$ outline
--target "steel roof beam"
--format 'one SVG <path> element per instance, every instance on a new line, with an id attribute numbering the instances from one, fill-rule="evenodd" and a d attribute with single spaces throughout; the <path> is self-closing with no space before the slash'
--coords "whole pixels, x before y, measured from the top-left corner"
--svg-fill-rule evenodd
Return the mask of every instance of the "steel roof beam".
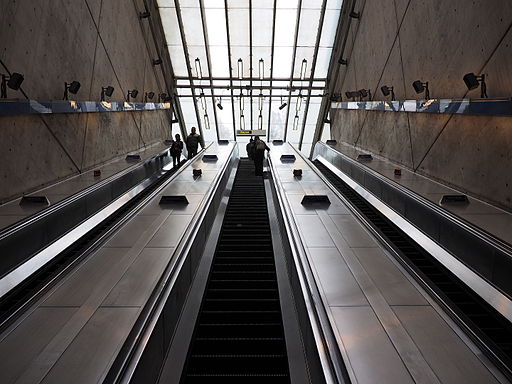
<path id="1" fill-rule="evenodd" d="M 293 81 L 293 77 L 295 64 L 297 47 L 298 37 L 300 24 L 300 20 L 302 8 L 302 0 L 299 0 L 297 12 L 296 25 L 295 31 L 294 42 L 292 61 L 290 76 L 289 80 L 290 88 L 292 87 Z M 288 97 L 287 114 L 286 112 L 285 126 L 284 137 L 283 141 L 286 141 L 288 128 L 290 108 L 291 108 L 291 95 L 292 91 L 290 90 Z"/>
<path id="2" fill-rule="evenodd" d="M 325 16 L 327 0 L 323 0 L 321 13 L 319 23 L 319 27 L 315 47 L 313 58 L 313 62 L 311 67 L 312 75 L 314 75 L 316 68 L 317 59 L 319 47 L 320 42 L 323 28 L 323 24 Z M 302 146 L 307 117 L 309 110 L 310 101 L 310 97 L 308 97 L 305 108 L 303 122 L 301 128 L 299 143 L 299 150 L 301 150 Z M 312 77 L 309 82 L 309 86 L 312 86 Z"/>
<path id="3" fill-rule="evenodd" d="M 228 62 L 230 77 L 228 78 L 223 78 L 224 80 L 228 80 L 230 81 L 232 105 L 233 130 L 233 138 L 236 142 L 236 122 L 235 107 L 233 102 L 234 98 L 233 85 L 233 76 L 231 64 L 231 55 L 230 34 L 229 25 L 228 6 L 227 1 L 229 0 L 224 0 L 225 12 L 226 31 L 227 37 L 228 58 Z"/>
<path id="4" fill-rule="evenodd" d="M 203 28 L 203 35 L 205 44 L 205 48 L 207 60 L 207 64 L 210 83 L 211 86 L 213 86 L 212 76 L 211 69 L 211 59 L 208 41 L 208 35 L 205 17 L 204 0 L 200 0 L 200 6 L 201 20 Z M 217 140 L 220 140 L 219 129 L 218 124 L 217 113 L 215 103 L 215 101 L 212 97 L 212 103 L 214 115 L 216 133 L 217 135 Z"/>
<path id="5" fill-rule="evenodd" d="M 272 101 L 271 103 L 272 93 L 272 88 L 273 66 L 274 60 L 275 38 L 275 32 L 276 14 L 277 0 L 274 0 L 273 11 L 273 16 L 272 35 L 271 52 L 270 75 L 270 86 L 269 105 L 268 128 L 267 137 L 270 142 L 271 123 Z"/>
<path id="6" fill-rule="evenodd" d="M 174 0 L 180 33 L 186 63 L 187 67 L 187 71 L 189 76 L 191 92 L 193 97 L 194 105 L 198 127 L 201 135 L 204 138 L 201 121 L 197 104 L 197 100 L 195 96 L 195 86 L 192 80 L 192 74 L 189 56 L 188 55 L 188 50 L 185 35 L 184 28 L 179 1 L 180 0 Z"/>

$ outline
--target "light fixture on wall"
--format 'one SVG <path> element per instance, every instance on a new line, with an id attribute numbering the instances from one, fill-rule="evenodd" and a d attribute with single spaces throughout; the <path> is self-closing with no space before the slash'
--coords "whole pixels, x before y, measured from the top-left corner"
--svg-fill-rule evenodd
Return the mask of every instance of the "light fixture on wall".
<path id="1" fill-rule="evenodd" d="M 205 114 L 204 117 L 205 129 L 208 130 L 210 129 L 210 123 L 209 119 L 208 114 Z"/>
<path id="2" fill-rule="evenodd" d="M 348 64 L 348 60 L 341 58 L 338 60 L 338 64 L 347 66 Z"/>
<path id="3" fill-rule="evenodd" d="M 201 105 L 202 108 L 205 112 L 206 110 L 206 102 L 205 95 L 203 91 L 202 90 L 199 96 L 199 98 Z"/>
<path id="4" fill-rule="evenodd" d="M 159 57 L 158 59 L 154 59 L 153 58 L 152 63 L 154 66 L 162 64 L 162 61 Z"/>
<path id="5" fill-rule="evenodd" d="M 166 100 L 167 98 L 167 94 L 165 93 L 160 93 L 158 96 L 158 101 L 159 103 Z"/>
<path id="6" fill-rule="evenodd" d="M 258 109 L 260 113 L 261 114 L 263 107 L 264 101 L 264 97 L 261 91 L 260 90 L 260 94 L 258 96 Z"/>
<path id="7" fill-rule="evenodd" d="M 360 95 L 359 91 L 348 91 L 344 93 L 346 94 L 344 95 L 348 98 L 346 99 L 352 99 L 354 102 L 356 97 L 360 97 Z"/>
<path id="8" fill-rule="evenodd" d="M 70 83 L 65 82 L 65 88 L 64 93 L 63 100 L 68 100 L 69 98 L 69 93 L 74 94 L 76 94 L 79 90 L 81 86 L 81 84 L 77 81 L 73 81 Z"/>
<path id="9" fill-rule="evenodd" d="M 425 92 L 425 99 L 430 99 L 429 86 L 429 82 L 422 82 L 421 80 L 417 80 L 412 83 L 412 84 L 415 91 L 418 94 Z"/>
<path id="10" fill-rule="evenodd" d="M 239 97 L 239 109 L 242 114 L 244 110 L 244 96 L 242 92 L 242 90 Z"/>
<path id="11" fill-rule="evenodd" d="M 372 98 L 371 91 L 370 89 L 366 90 L 367 89 L 360 89 L 358 92 L 360 97 L 360 101 L 363 101 L 364 98 L 368 97 L 368 101 L 371 101 Z"/>
<path id="12" fill-rule="evenodd" d="M 7 98 L 7 87 L 8 87 L 14 90 L 19 90 L 21 85 L 22 84 L 24 80 L 24 76 L 22 74 L 14 72 L 9 76 L 10 75 L 1 74 L 2 78 L 0 86 L 0 98 Z"/>
<path id="13" fill-rule="evenodd" d="M 241 114 L 240 117 L 240 129 L 243 130 L 245 129 L 245 119 L 243 114 Z"/>
<path id="14" fill-rule="evenodd" d="M 136 89 L 132 90 L 128 90 L 127 95 L 127 101 L 130 102 L 130 97 L 135 98 L 136 98 L 138 94 L 138 90 Z"/>
<path id="15" fill-rule="evenodd" d="M 488 97 L 486 89 L 485 74 L 478 76 L 473 73 L 469 73 L 465 75 L 464 75 L 463 79 L 468 89 L 469 90 L 473 90 L 479 87 L 480 85 L 481 91 L 481 98 L 486 98 Z"/>
<path id="16" fill-rule="evenodd" d="M 223 108 L 222 103 L 221 105 L 222 100 L 223 99 L 219 98 L 219 102 L 217 104 L 217 108 L 218 106 L 219 110 L 223 110 Z"/>
<path id="17" fill-rule="evenodd" d="M 361 15 L 360 12 L 351 11 L 349 15 L 350 17 L 355 19 L 359 19 Z"/>
<path id="18" fill-rule="evenodd" d="M 259 79 L 262 80 L 263 80 L 264 76 L 264 62 L 263 58 L 260 58 L 259 61 Z"/>
<path id="19" fill-rule="evenodd" d="M 301 110 L 302 102 L 302 96 L 303 95 L 299 94 L 296 104 L 296 112 L 299 112 Z"/>
<path id="20" fill-rule="evenodd" d="M 258 128 L 259 130 L 263 130 L 263 119 L 261 114 L 259 114 L 258 119 Z"/>
<path id="21" fill-rule="evenodd" d="M 237 69 L 238 79 L 240 79 L 240 81 L 243 77 L 243 62 L 241 58 L 239 58 L 237 62 Z"/>
<path id="22" fill-rule="evenodd" d="M 200 60 L 201 59 L 197 58 L 195 60 L 195 66 L 197 77 L 200 79 L 202 79 L 202 70 Z"/>
<path id="23" fill-rule="evenodd" d="M 384 85 L 381 88 L 381 90 L 382 94 L 386 97 L 390 95 L 391 93 L 391 100 L 394 101 L 395 99 L 394 88 L 395 87 L 391 86 L 392 87 Z"/>
<path id="24" fill-rule="evenodd" d="M 142 19 L 149 18 L 151 14 L 150 13 L 150 12 L 146 10 L 143 12 L 139 12 L 139 18 Z"/>
<path id="25" fill-rule="evenodd" d="M 108 87 L 102 87 L 101 96 L 100 100 L 103 102 L 104 100 L 105 102 L 105 97 L 111 97 L 114 91 L 114 87 L 110 86 L 106 86 Z"/>
<path id="26" fill-rule="evenodd" d="M 145 92 L 144 101 L 146 103 L 148 102 L 148 98 L 150 100 L 152 100 L 155 94 L 154 92 Z"/>

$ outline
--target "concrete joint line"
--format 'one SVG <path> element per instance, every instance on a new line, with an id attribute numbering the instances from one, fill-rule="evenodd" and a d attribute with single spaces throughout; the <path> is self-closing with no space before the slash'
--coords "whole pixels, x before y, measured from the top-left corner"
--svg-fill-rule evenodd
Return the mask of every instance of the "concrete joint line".
<path id="1" fill-rule="evenodd" d="M 161 213 L 158 217 L 143 233 L 134 245 L 123 258 L 119 260 L 120 268 L 114 268 L 101 283 L 95 287 L 84 304 L 80 308 L 46 346 L 25 370 L 23 374 L 19 377 L 16 383 L 24 383 L 31 384 L 41 382 L 60 358 L 65 351 L 77 336 L 109 294 L 111 290 L 124 275 L 145 247 L 163 224 L 172 211 L 170 210 Z M 128 262 L 124 262 L 125 258 Z"/>
<path id="2" fill-rule="evenodd" d="M 349 268 L 388 336 L 398 353 L 407 369 L 416 383 L 441 383 L 438 379 L 412 339 L 404 328 L 395 314 L 385 299 L 355 255 L 342 238 L 341 234 L 334 223 L 326 212 L 317 210 L 317 214 L 327 229 L 329 234 Z"/>

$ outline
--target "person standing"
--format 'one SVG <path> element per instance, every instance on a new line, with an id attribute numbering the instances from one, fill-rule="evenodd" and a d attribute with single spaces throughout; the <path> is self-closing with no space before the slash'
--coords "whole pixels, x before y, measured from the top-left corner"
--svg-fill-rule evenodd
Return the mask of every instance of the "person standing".
<path id="1" fill-rule="evenodd" d="M 255 136 L 254 145 L 254 153 L 255 175 L 258 176 L 263 176 L 263 168 L 264 152 L 265 150 L 270 151 L 270 149 L 266 144 L 264 141 L 260 140 L 259 136 Z"/>
<path id="2" fill-rule="evenodd" d="M 197 155 L 198 147 L 200 144 L 202 149 L 204 149 L 204 142 L 201 136 L 202 135 L 197 134 L 196 132 L 196 128 L 192 126 L 191 131 L 186 140 L 186 143 L 188 155 L 188 159 L 190 159 Z"/>
<path id="3" fill-rule="evenodd" d="M 179 134 L 175 134 L 175 139 L 172 143 L 170 148 L 170 152 L 173 159 L 173 166 L 175 167 L 180 164 L 180 160 L 183 149 L 183 141 L 181 141 L 181 138 Z"/>
<path id="4" fill-rule="evenodd" d="M 249 142 L 246 146 L 246 148 L 247 154 L 249 159 L 253 160 L 254 154 L 254 139 L 251 137 Z"/>

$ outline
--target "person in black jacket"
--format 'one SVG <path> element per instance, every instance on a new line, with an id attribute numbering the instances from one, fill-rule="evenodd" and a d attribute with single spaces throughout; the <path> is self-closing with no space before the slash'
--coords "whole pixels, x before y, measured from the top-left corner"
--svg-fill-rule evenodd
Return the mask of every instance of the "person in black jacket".
<path id="1" fill-rule="evenodd" d="M 196 128 L 192 126 L 191 131 L 191 132 L 187 138 L 186 141 L 187 150 L 188 154 L 188 159 L 190 159 L 197 155 L 198 148 L 199 144 L 204 150 L 205 145 L 201 135 L 197 134 L 196 132 Z"/>
<path id="2" fill-rule="evenodd" d="M 259 139 L 259 136 L 255 136 L 254 145 L 254 153 L 255 175 L 258 176 L 263 176 L 263 168 L 264 152 L 265 150 L 269 151 L 270 149 L 266 144 L 265 142 Z"/>
<path id="3" fill-rule="evenodd" d="M 254 154 L 254 148 L 255 142 L 254 144 L 254 140 L 251 136 L 249 143 L 246 145 L 246 149 L 247 153 L 249 159 L 253 160 Z"/>
<path id="4" fill-rule="evenodd" d="M 173 166 L 175 167 L 180 164 L 180 160 L 183 149 L 183 141 L 181 141 L 180 135 L 176 133 L 175 138 L 175 139 L 172 143 L 170 148 L 170 152 L 173 159 Z"/>

